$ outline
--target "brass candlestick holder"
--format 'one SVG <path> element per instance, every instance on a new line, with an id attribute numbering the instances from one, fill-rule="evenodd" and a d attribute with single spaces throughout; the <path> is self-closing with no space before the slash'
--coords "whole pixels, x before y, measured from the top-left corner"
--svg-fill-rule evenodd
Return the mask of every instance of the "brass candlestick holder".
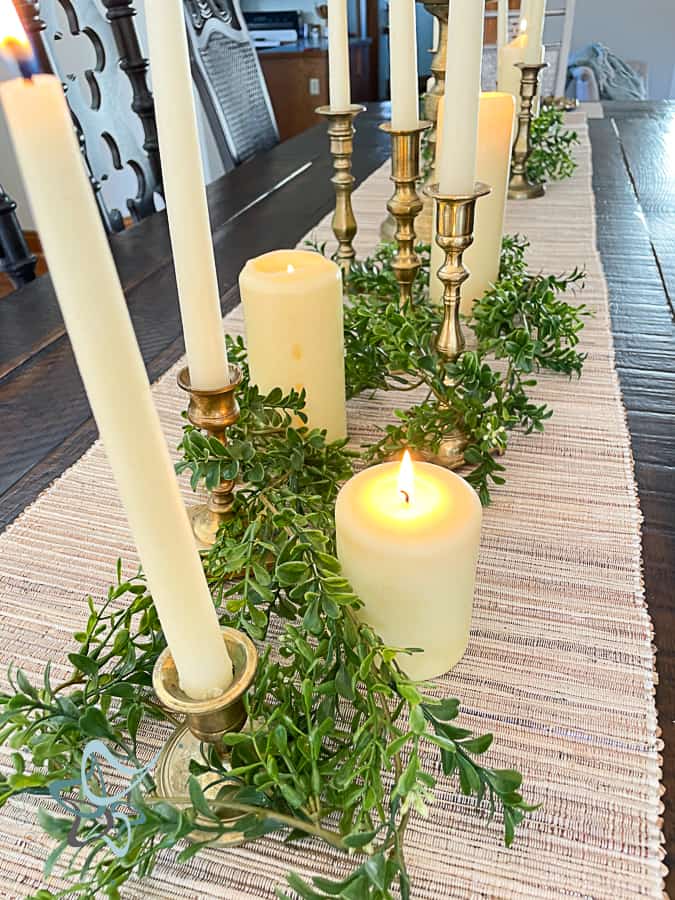
<path id="1" fill-rule="evenodd" d="M 476 201 L 492 191 L 488 185 L 478 182 L 470 195 L 450 195 L 442 193 L 437 184 L 427 188 L 427 192 L 436 205 L 436 241 L 445 254 L 445 260 L 437 274 L 443 285 L 444 318 L 436 343 L 437 349 L 446 362 L 455 363 L 465 348 L 465 343 L 460 317 L 462 286 L 470 274 L 463 262 L 464 252 L 473 244 Z M 469 441 L 461 430 L 456 429 L 447 435 L 442 442 L 437 453 L 429 459 L 452 470 L 464 464 L 464 452 Z"/>
<path id="2" fill-rule="evenodd" d="M 416 235 L 414 226 L 415 220 L 423 205 L 415 187 L 420 175 L 420 135 L 431 127 L 431 122 L 421 121 L 414 129 L 402 131 L 393 129 L 390 122 L 380 125 L 381 129 L 392 136 L 392 170 L 391 179 L 395 185 L 395 192 L 386 206 L 396 222 L 395 238 L 397 243 L 397 250 L 392 267 L 399 285 L 401 307 L 412 301 L 412 286 L 421 265 L 420 259 L 415 250 Z"/>
<path id="3" fill-rule="evenodd" d="M 351 161 L 353 150 L 353 138 L 355 131 L 353 124 L 355 117 L 366 109 L 363 105 L 351 105 L 348 110 L 342 112 L 334 111 L 328 105 L 317 108 L 316 113 L 328 118 L 328 132 L 335 173 L 332 180 L 335 189 L 336 205 L 332 223 L 333 232 L 338 242 L 337 262 L 346 277 L 355 258 L 353 241 L 357 233 L 357 224 L 353 211 L 351 197 L 355 179 L 351 172 Z"/>
<path id="4" fill-rule="evenodd" d="M 540 72 L 547 67 L 548 63 L 519 63 L 515 66 L 521 70 L 520 109 L 518 116 L 518 127 L 512 153 L 511 174 L 508 191 L 508 198 L 522 200 L 539 198 L 545 194 L 545 187 L 543 183 L 532 184 L 527 175 L 527 164 L 532 150 L 531 135 L 531 129 L 533 117 L 533 104 L 538 92 Z"/>
<path id="5" fill-rule="evenodd" d="M 427 137 L 429 156 L 427 162 L 429 169 L 423 187 L 423 208 L 417 219 L 416 228 L 419 238 L 428 243 L 432 242 L 434 209 L 434 203 L 426 192 L 426 188 L 432 186 L 436 179 L 436 171 L 438 136 L 437 132 L 439 103 L 446 90 L 445 78 L 447 65 L 449 3 L 432 1 L 423 3 L 426 10 L 439 21 L 438 43 L 432 52 L 431 72 L 434 79 L 432 89 L 424 96 L 424 117 L 433 123 Z"/>
<path id="6" fill-rule="evenodd" d="M 198 428 L 206 430 L 209 434 L 226 444 L 226 430 L 238 421 L 240 412 L 236 397 L 236 392 L 242 381 L 242 374 L 238 367 L 230 365 L 229 369 L 230 383 L 220 389 L 212 390 L 197 390 L 191 386 L 188 367 L 183 369 L 178 373 L 177 381 L 180 388 L 189 394 L 190 400 L 187 413 L 190 423 Z M 215 543 L 218 530 L 221 524 L 231 517 L 234 500 L 235 481 L 226 480 L 210 492 L 207 503 L 193 507 L 188 511 L 195 537 L 201 549 L 210 549 Z"/>
<path id="7" fill-rule="evenodd" d="M 154 774 L 158 796 L 178 806 L 190 803 L 186 788 L 190 772 L 190 761 L 201 757 L 201 744 L 212 744 L 223 761 L 227 762 L 227 754 L 221 738 L 226 734 L 241 731 L 248 720 L 243 698 L 255 678 L 258 660 L 256 647 L 245 633 L 224 626 L 222 630 L 224 642 L 233 664 L 234 678 L 228 689 L 216 698 L 203 700 L 193 700 L 181 690 L 174 661 L 168 647 L 158 658 L 153 671 L 153 687 L 160 704 L 173 713 L 185 717 L 185 723 L 175 730 L 162 750 Z M 242 813 L 227 807 L 227 799 L 215 800 L 206 788 L 204 796 L 213 801 L 214 809 L 222 821 L 234 829 Z M 234 830 L 220 837 L 218 844 L 229 845 L 242 843 L 242 834 Z M 204 776 L 206 783 L 203 787 L 208 788 L 209 776 Z"/>
<path id="8" fill-rule="evenodd" d="M 447 63 L 449 3 L 432 0 L 423 4 L 426 10 L 439 21 L 438 45 L 431 50 L 432 54 L 431 71 L 433 79 L 431 90 L 424 94 L 424 118 L 432 124 L 427 139 L 427 145 L 429 149 L 428 173 L 423 185 L 424 189 L 435 181 L 438 107 L 440 99 L 445 93 L 445 79 Z M 423 207 L 417 218 L 416 231 L 420 240 L 428 243 L 432 240 L 433 202 L 423 191 L 422 197 Z M 389 213 L 380 226 L 380 236 L 383 241 L 390 242 L 395 239 L 396 219 Z"/>

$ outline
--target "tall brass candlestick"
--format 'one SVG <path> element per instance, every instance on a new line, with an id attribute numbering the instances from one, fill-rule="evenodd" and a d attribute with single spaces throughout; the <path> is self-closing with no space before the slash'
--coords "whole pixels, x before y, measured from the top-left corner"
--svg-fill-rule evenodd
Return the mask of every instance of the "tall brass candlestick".
<path id="1" fill-rule="evenodd" d="M 445 257 L 444 262 L 438 272 L 438 277 L 443 285 L 444 319 L 435 345 L 445 362 L 455 363 L 465 348 L 465 343 L 460 317 L 462 286 L 470 274 L 463 262 L 464 252 L 473 244 L 474 236 L 475 208 L 478 199 L 490 193 L 492 188 L 478 181 L 471 195 L 449 195 L 441 193 L 437 184 L 426 189 L 429 196 L 435 201 L 436 213 L 436 240 Z M 468 443 L 466 436 L 458 427 L 445 437 L 433 461 L 452 469 L 462 466 L 464 460 L 464 451 Z"/>
<path id="2" fill-rule="evenodd" d="M 545 187 L 543 183 L 533 184 L 527 176 L 527 164 L 532 150 L 531 135 L 531 129 L 533 117 L 534 101 L 538 91 L 540 72 L 547 67 L 548 63 L 531 64 L 527 63 L 519 63 L 515 66 L 521 70 L 520 106 L 517 131 L 512 153 L 511 179 L 509 183 L 508 198 L 520 200 L 539 198 L 545 194 Z"/>
<path id="3" fill-rule="evenodd" d="M 401 307 L 412 301 L 412 286 L 422 263 L 415 249 L 416 236 L 414 224 L 423 204 L 417 192 L 416 185 L 420 175 L 420 135 L 432 126 L 429 121 L 421 121 L 415 129 L 406 131 L 394 131 L 390 123 L 381 124 L 380 128 L 392 137 L 392 170 L 391 179 L 395 185 L 395 192 L 386 206 L 396 222 L 395 239 L 397 243 L 397 250 L 392 267 L 399 285 Z"/>
<path id="4" fill-rule="evenodd" d="M 224 626 L 222 630 L 223 640 L 233 664 L 234 676 L 232 684 L 223 694 L 211 699 L 196 701 L 187 696 L 180 688 L 174 661 L 168 648 L 159 656 L 153 671 L 153 688 L 161 705 L 175 714 L 185 717 L 185 724 L 177 727 L 162 749 L 155 772 L 158 796 L 178 806 L 191 804 L 185 788 L 190 774 L 190 760 L 200 760 L 202 743 L 211 744 L 222 758 L 227 757 L 222 738 L 225 734 L 241 731 L 247 720 L 244 697 L 255 678 L 258 659 L 256 647 L 245 633 Z M 214 803 L 214 810 L 224 824 L 232 828 L 216 842 L 221 845 L 235 845 L 243 842 L 243 836 L 236 828 L 238 820 L 242 818 L 242 813 L 228 807 L 227 798 Z M 197 832 L 194 839 L 201 839 Z M 210 799 L 207 789 L 205 796 Z"/>
<path id="5" fill-rule="evenodd" d="M 334 111 L 328 106 L 319 107 L 316 112 L 328 119 L 328 132 L 335 173 L 332 179 L 336 196 L 336 205 L 332 223 L 333 232 L 338 242 L 337 262 L 346 277 L 355 258 L 353 241 L 357 233 L 357 223 L 352 209 L 351 196 L 355 179 L 351 172 L 351 159 L 353 151 L 353 138 L 355 131 L 352 120 L 366 108 L 360 105 L 351 105 L 347 111 L 341 112 Z"/>
<path id="6" fill-rule="evenodd" d="M 208 391 L 196 390 L 191 386 L 188 369 L 184 368 L 179 372 L 177 380 L 179 387 L 190 395 L 190 400 L 187 414 L 189 420 L 195 427 L 206 430 L 208 434 L 225 443 L 227 429 L 238 421 L 240 412 L 236 397 L 236 392 L 242 381 L 242 374 L 238 367 L 229 365 L 230 383 L 221 389 Z M 190 509 L 189 513 L 195 538 L 202 549 L 210 549 L 215 543 L 219 526 L 230 517 L 233 503 L 235 481 L 225 480 L 210 492 L 207 503 Z"/>

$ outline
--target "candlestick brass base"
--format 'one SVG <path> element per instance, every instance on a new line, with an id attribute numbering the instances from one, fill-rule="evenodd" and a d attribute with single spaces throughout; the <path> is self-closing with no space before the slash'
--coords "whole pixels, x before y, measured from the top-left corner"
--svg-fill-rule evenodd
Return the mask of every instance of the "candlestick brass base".
<path id="1" fill-rule="evenodd" d="M 422 209 L 422 202 L 416 190 L 416 184 L 420 176 L 420 135 L 431 127 L 431 122 L 421 121 L 414 129 L 403 131 L 394 130 L 390 122 L 379 125 L 382 130 L 391 135 L 392 143 L 392 170 L 391 179 L 395 185 L 395 191 L 387 206 L 397 225 L 395 236 L 397 251 L 392 266 L 399 285 L 401 307 L 412 302 L 412 287 L 422 262 L 415 250 L 416 237 L 414 225 L 416 217 Z"/>
<path id="2" fill-rule="evenodd" d="M 178 386 L 190 395 L 190 400 L 187 413 L 189 421 L 196 427 L 204 430 L 223 443 L 227 443 L 226 430 L 239 420 L 240 411 L 236 398 L 236 392 L 242 381 L 242 374 L 237 366 L 229 366 L 230 383 L 219 389 L 204 391 L 192 388 L 187 367 L 180 371 L 177 378 Z M 210 492 L 207 503 L 193 507 L 188 511 L 196 541 L 201 549 L 210 549 L 215 543 L 220 525 L 231 517 L 234 500 L 235 481 L 225 480 L 216 488 Z"/>
<path id="3" fill-rule="evenodd" d="M 512 152 L 511 174 L 508 191 L 508 198 L 519 200 L 535 199 L 545 195 L 545 185 L 541 183 L 532 183 L 529 179 L 527 173 L 527 165 L 532 151 L 531 132 L 533 117 L 533 106 L 538 90 L 540 72 L 547 67 L 548 63 L 531 64 L 527 63 L 519 63 L 515 66 L 521 70 L 520 107 L 517 132 Z"/>
<path id="4" fill-rule="evenodd" d="M 357 233 L 357 225 L 352 206 L 351 197 L 355 180 L 351 172 L 351 161 L 353 150 L 353 138 L 355 131 L 353 124 L 355 117 L 366 109 L 363 105 L 352 105 L 345 111 L 340 112 L 332 110 L 330 106 L 323 106 L 316 109 L 316 113 L 328 118 L 328 132 L 335 173 L 332 180 L 335 189 L 336 205 L 331 227 L 338 242 L 337 262 L 343 271 L 344 277 L 348 275 L 355 257 L 353 241 Z"/>
<path id="5" fill-rule="evenodd" d="M 234 678 L 229 688 L 218 697 L 199 701 L 191 699 L 180 689 L 176 667 L 169 649 L 165 650 L 158 659 L 153 672 L 153 687 L 159 702 L 173 713 L 185 716 L 185 724 L 174 731 L 161 752 L 154 775 L 158 796 L 179 807 L 191 805 L 186 787 L 190 773 L 190 761 L 201 757 L 201 748 L 204 743 L 214 745 L 222 760 L 227 765 L 228 756 L 221 741 L 225 734 L 241 731 L 247 719 L 243 698 L 255 678 L 258 656 L 255 646 L 244 633 L 230 628 L 222 628 L 223 640 L 233 664 Z M 237 821 L 243 817 L 242 813 L 227 806 L 227 798 L 218 799 L 209 795 L 218 791 L 215 787 L 210 793 L 208 787 L 211 777 L 205 774 L 203 787 L 206 798 L 211 802 L 221 821 L 233 829 L 218 840 L 218 844 L 226 846 L 241 844 L 245 838 L 236 829 Z M 209 836 L 194 832 L 193 840 Z"/>
<path id="6" fill-rule="evenodd" d="M 471 195 L 444 195 L 436 184 L 425 189 L 436 204 L 436 241 L 444 253 L 444 262 L 438 272 L 438 276 L 443 285 L 443 295 L 444 317 L 436 343 L 436 347 L 444 363 L 455 363 L 466 347 L 460 316 L 462 286 L 470 274 L 463 261 L 464 254 L 474 241 L 475 206 L 478 199 L 490 193 L 491 189 L 488 185 L 477 182 Z M 464 452 L 468 444 L 467 436 L 458 428 L 446 435 L 437 453 L 426 457 L 430 460 L 453 470 L 464 464 Z"/>

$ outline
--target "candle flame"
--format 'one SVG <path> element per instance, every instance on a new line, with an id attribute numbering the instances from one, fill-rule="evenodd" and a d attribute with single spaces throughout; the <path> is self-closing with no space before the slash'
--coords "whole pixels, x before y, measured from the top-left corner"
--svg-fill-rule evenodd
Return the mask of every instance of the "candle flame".
<path id="1" fill-rule="evenodd" d="M 33 51 L 19 16 L 11 0 L 0 0 L 0 52 L 5 58 L 15 61 L 19 66 L 24 77 L 31 77 L 34 58 Z"/>
<path id="2" fill-rule="evenodd" d="M 295 271 L 295 267 L 291 264 L 289 263 L 287 266 L 287 273 L 289 274 L 293 274 Z"/>
<path id="3" fill-rule="evenodd" d="M 414 490 L 415 484 L 413 463 L 410 453 L 406 449 L 401 464 L 398 479 L 398 490 L 402 497 L 406 505 L 411 505 L 414 501 Z"/>
<path id="4" fill-rule="evenodd" d="M 520 23 L 520 33 L 524 35 L 527 31 L 528 25 L 527 19 L 523 18 Z"/>

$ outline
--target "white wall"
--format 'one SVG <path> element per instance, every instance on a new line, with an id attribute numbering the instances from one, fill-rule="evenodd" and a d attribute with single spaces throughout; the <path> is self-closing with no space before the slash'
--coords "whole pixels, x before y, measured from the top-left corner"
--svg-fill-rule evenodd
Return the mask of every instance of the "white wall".
<path id="1" fill-rule="evenodd" d="M 674 97 L 675 59 L 675 0 L 641 0 L 640 4 L 632 0 L 577 0 L 572 46 L 574 51 L 596 40 L 603 43 L 625 60 L 639 60 L 647 63 L 649 71 L 649 98 L 656 99 Z"/>

